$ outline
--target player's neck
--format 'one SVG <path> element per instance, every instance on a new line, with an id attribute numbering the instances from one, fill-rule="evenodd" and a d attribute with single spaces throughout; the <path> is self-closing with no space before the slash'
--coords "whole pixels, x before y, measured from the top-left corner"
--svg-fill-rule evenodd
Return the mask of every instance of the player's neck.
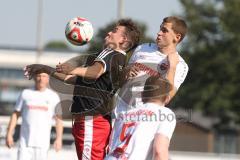
<path id="1" fill-rule="evenodd" d="M 171 47 L 168 46 L 164 47 L 159 47 L 158 50 L 162 53 L 166 55 L 173 53 L 176 53 L 177 52 L 176 47 Z"/>
<path id="2" fill-rule="evenodd" d="M 127 53 L 121 49 L 116 49 L 118 48 L 114 49 L 116 51 L 121 53 L 125 55 Z"/>
<path id="3" fill-rule="evenodd" d="M 35 90 L 40 91 L 40 92 L 45 91 L 47 87 L 35 86 Z"/>
<path id="4" fill-rule="evenodd" d="M 127 51 L 125 51 L 120 47 L 117 45 L 111 45 L 111 44 L 103 47 L 108 48 L 110 48 L 116 51 L 124 54 L 125 56 L 126 52 Z"/>
<path id="5" fill-rule="evenodd" d="M 164 106 L 164 103 L 159 100 L 153 99 L 146 102 L 147 103 L 153 103 L 160 106 Z"/>

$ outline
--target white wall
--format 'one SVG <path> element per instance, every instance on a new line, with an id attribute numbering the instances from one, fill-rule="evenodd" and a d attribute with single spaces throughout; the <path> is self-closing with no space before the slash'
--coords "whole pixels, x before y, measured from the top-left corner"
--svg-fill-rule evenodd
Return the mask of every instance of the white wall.
<path id="1" fill-rule="evenodd" d="M 6 50 L 0 49 L 0 67 L 7 68 L 22 68 L 27 65 L 30 64 L 36 63 L 36 51 L 32 50 Z M 79 53 L 71 52 L 50 52 L 44 51 L 42 55 L 39 58 L 39 62 L 37 63 L 48 65 L 53 67 L 60 62 L 62 63 L 72 58 L 80 55 Z"/>

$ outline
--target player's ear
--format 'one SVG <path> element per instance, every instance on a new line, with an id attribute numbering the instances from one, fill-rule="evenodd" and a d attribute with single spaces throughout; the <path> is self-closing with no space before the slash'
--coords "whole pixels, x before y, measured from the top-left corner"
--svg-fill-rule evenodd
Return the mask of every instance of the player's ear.
<path id="1" fill-rule="evenodd" d="M 168 95 L 165 97 L 164 104 L 168 104 L 169 103 L 171 99 L 170 95 Z"/>
<path id="2" fill-rule="evenodd" d="M 128 37 L 124 34 L 122 37 L 122 41 L 124 44 L 127 40 L 128 42 Z"/>
<path id="3" fill-rule="evenodd" d="M 120 45 L 124 45 L 124 44 L 126 40 L 126 36 L 124 35 L 119 38 L 119 43 Z"/>
<path id="4" fill-rule="evenodd" d="M 177 33 L 175 39 L 177 43 L 179 43 L 181 39 L 182 35 L 179 33 Z"/>
<path id="5" fill-rule="evenodd" d="M 125 51 L 129 50 L 132 46 L 132 44 L 128 37 L 126 35 L 124 39 L 123 37 L 123 42 L 121 48 Z"/>

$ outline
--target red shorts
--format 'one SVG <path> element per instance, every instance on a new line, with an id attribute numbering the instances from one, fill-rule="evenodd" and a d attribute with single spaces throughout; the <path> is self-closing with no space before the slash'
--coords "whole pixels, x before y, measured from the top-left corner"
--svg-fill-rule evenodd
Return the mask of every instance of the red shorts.
<path id="1" fill-rule="evenodd" d="M 111 130 L 110 117 L 108 116 L 84 116 L 86 117 L 80 116 L 82 117 L 75 117 L 73 126 L 72 131 L 73 136 L 74 136 L 77 154 L 79 160 L 103 160 L 106 153 L 106 148 L 108 144 Z"/>

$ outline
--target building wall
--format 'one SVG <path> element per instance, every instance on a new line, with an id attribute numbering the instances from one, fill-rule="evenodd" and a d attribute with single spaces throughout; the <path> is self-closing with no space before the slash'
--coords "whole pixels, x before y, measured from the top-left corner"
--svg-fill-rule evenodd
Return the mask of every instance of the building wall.
<path id="1" fill-rule="evenodd" d="M 170 150 L 183 151 L 203 152 L 213 152 L 213 133 L 202 128 L 196 126 L 192 124 L 187 122 L 185 123 L 180 122 L 178 123 L 177 124 L 174 133 L 174 134 L 171 141 Z"/>

